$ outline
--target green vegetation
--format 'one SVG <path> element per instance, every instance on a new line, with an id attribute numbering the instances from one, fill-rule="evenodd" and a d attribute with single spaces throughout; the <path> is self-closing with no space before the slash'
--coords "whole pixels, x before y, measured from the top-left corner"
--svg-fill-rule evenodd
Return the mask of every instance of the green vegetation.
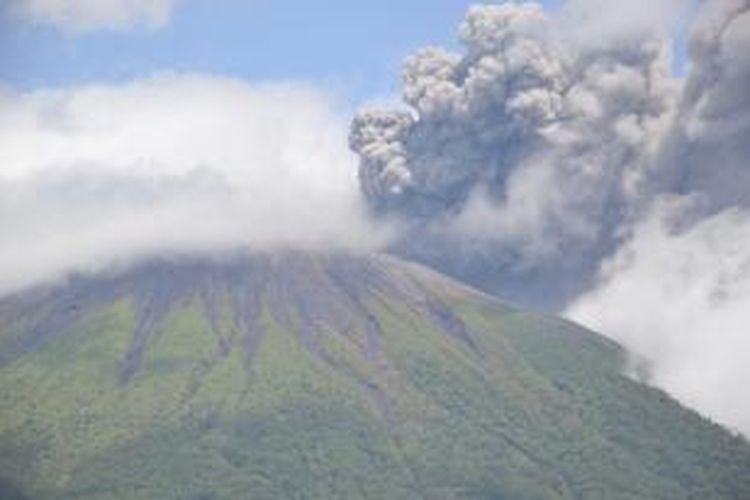
<path id="1" fill-rule="evenodd" d="M 5 353 L 0 370 L 0 498 L 45 500 L 174 499 L 186 500 L 261 499 L 449 499 L 750 499 L 750 445 L 657 392 L 621 375 L 623 353 L 615 344 L 564 321 L 514 311 L 413 268 L 378 261 L 357 277 L 363 287 L 334 291 L 315 262 L 315 278 L 300 284 L 300 278 L 275 275 L 271 280 L 284 280 L 290 303 L 278 304 L 278 293 L 258 293 L 258 313 L 243 326 L 238 314 L 247 308 L 211 283 L 214 302 L 207 307 L 201 286 L 187 286 L 167 305 L 152 330 L 141 329 L 143 290 L 122 292 L 125 287 L 109 282 L 111 300 L 79 301 L 80 312 L 70 322 L 59 322 L 42 341 L 18 348 L 54 306 L 46 296 L 28 308 L 9 302 L 0 309 L 0 354 Z M 142 332 L 142 354 L 128 379 L 121 376 L 127 355 Z M 318 290 L 308 298 L 290 293 L 292 287 Z"/>

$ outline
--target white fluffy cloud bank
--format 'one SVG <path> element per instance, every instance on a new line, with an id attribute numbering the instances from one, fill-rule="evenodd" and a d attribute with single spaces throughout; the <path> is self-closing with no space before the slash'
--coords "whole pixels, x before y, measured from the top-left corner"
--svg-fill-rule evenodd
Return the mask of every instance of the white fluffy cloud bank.
<path id="1" fill-rule="evenodd" d="M 678 229 L 673 217 L 679 217 L 680 207 L 663 207 L 639 225 L 630 241 L 603 266 L 600 286 L 581 297 L 566 312 L 572 318 L 612 336 L 628 347 L 632 353 L 649 363 L 647 380 L 665 389 L 683 402 L 736 429 L 750 433 L 750 402 L 747 396 L 747 382 L 750 378 L 750 331 L 750 212 L 739 210 L 729 210 L 703 220 L 685 230 Z"/>
<path id="2" fill-rule="evenodd" d="M 375 227 L 367 218 L 359 193 L 353 159 L 346 145 L 346 117 L 337 113 L 330 99 L 311 88 L 292 84 L 250 85 L 237 80 L 195 76 L 165 76 L 116 85 L 94 85 L 63 90 L 0 94 L 0 293 L 76 270 L 87 270 L 156 253 L 177 252 L 229 251 L 238 248 L 264 249 L 282 247 L 360 250 L 378 247 L 386 233 L 382 226 Z"/>
<path id="3" fill-rule="evenodd" d="M 119 30 L 138 25 L 154 28 L 163 25 L 168 19 L 177 0 L 11 0 L 11 6 L 20 17 L 36 23 L 50 25 L 69 33 L 81 33 L 102 30 Z"/>

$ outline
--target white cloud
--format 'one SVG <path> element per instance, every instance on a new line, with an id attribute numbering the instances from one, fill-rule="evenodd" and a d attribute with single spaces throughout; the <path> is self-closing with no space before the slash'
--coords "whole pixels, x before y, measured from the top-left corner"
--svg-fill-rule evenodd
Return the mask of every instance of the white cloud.
<path id="1" fill-rule="evenodd" d="M 310 88 L 293 84 L 251 85 L 238 80 L 193 76 L 166 76 L 116 85 L 96 85 L 63 90 L 0 94 L 0 261 L 0 289 L 17 288 L 76 269 L 90 269 L 152 253 L 230 250 L 240 246 L 261 249 L 280 246 L 313 249 L 372 249 L 384 240 L 386 230 L 369 222 L 360 198 L 353 158 L 346 147 L 346 117 L 337 115 L 329 98 Z"/>
<path id="2" fill-rule="evenodd" d="M 665 389 L 685 403 L 723 423 L 750 434 L 750 401 L 747 397 L 746 383 L 750 378 L 750 336 L 747 329 L 750 324 L 750 224 L 750 213 L 743 210 L 729 210 L 705 219 L 688 229 L 679 229 L 683 207 L 662 206 L 637 227 L 632 238 L 604 267 L 600 286 L 577 300 L 566 313 L 570 317 L 612 337 L 633 352 L 651 362 L 651 382 Z"/>
<path id="3" fill-rule="evenodd" d="M 120 30 L 135 25 L 144 25 L 148 27 L 157 27 L 163 25 L 168 19 L 176 0 L 11 0 L 16 11 L 20 16 L 34 22 L 51 25 L 65 32 L 78 33 L 90 32 L 100 30 Z"/>

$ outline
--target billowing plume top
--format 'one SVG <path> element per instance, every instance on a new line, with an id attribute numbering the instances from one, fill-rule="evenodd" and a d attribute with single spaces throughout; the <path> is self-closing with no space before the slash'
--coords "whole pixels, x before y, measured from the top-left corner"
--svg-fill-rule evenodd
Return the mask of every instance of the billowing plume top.
<path id="1" fill-rule="evenodd" d="M 480 246 L 502 254 L 510 269 L 556 265 L 562 246 L 572 250 L 589 261 L 610 247 L 621 226 L 633 216 L 634 208 L 649 190 L 645 182 L 651 174 L 653 156 L 675 103 L 674 83 L 670 76 L 670 47 L 658 34 L 645 38 L 616 37 L 592 47 L 571 36 L 566 23 L 548 15 L 537 3 L 474 6 L 469 10 L 458 32 L 465 51 L 456 54 L 432 47 L 418 52 L 404 63 L 403 96 L 409 110 L 367 110 L 356 116 L 352 126 L 350 144 L 360 156 L 360 180 L 370 205 L 381 211 L 394 211 L 418 220 L 421 232 L 429 220 L 430 232 L 448 246 Z M 423 238 L 414 238 L 406 252 L 420 257 Z M 580 273 L 580 263 L 573 263 L 574 274 Z"/>
<path id="2" fill-rule="evenodd" d="M 530 138 L 537 130 L 561 115 L 560 93 L 565 86 L 564 68 L 566 60 L 545 41 L 533 37 L 530 33 L 536 28 L 541 29 L 546 21 L 542 10 L 536 5 L 505 5 L 496 7 L 473 7 L 459 30 L 467 54 L 453 54 L 437 48 L 423 49 L 405 62 L 403 97 L 414 112 L 378 110 L 364 112 L 357 116 L 352 127 L 351 145 L 362 157 L 361 177 L 371 200 L 377 205 L 389 203 L 388 198 L 429 196 L 487 174 L 502 169 L 502 152 L 490 153 L 487 148 L 513 139 Z"/>

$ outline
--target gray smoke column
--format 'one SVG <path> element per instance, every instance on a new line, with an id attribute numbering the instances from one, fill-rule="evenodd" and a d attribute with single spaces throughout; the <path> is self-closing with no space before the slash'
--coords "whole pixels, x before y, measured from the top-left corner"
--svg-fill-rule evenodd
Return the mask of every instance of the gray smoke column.
<path id="1" fill-rule="evenodd" d="M 405 61 L 403 95 L 408 110 L 365 110 L 354 119 L 349 144 L 360 156 L 360 181 L 370 204 L 378 212 L 397 212 L 413 222 L 414 232 L 403 240 L 397 251 L 429 262 L 488 288 L 536 305 L 559 305 L 576 292 L 597 267 L 590 264 L 610 252 L 644 197 L 648 196 L 653 158 L 675 106 L 676 84 L 670 76 L 670 47 L 658 33 L 620 33 L 594 46 L 573 36 L 564 19 L 550 17 L 537 3 L 474 6 L 468 11 L 458 33 L 465 50 L 455 54 L 436 48 L 423 49 Z M 434 253 L 437 245 L 446 251 Z M 490 265 L 494 276 L 486 275 Z"/>
<path id="2" fill-rule="evenodd" d="M 750 378 L 750 337 L 747 326 L 750 320 L 750 120 L 750 2 L 729 0 L 704 3 L 692 34 L 690 48 L 692 67 L 685 84 L 677 113 L 662 152 L 659 167 L 675 194 L 663 195 L 633 227 L 630 239 L 602 264 L 597 286 L 577 299 L 566 311 L 569 316 L 611 335 L 649 362 L 648 379 L 706 414 L 750 435 L 750 402 L 745 385 Z"/>
<path id="3" fill-rule="evenodd" d="M 747 206 L 750 202 L 750 13 L 750 2 L 743 0 L 716 0 L 705 4 L 695 25 L 690 41 L 691 71 L 682 94 L 677 118 L 674 123 L 673 135 L 665 152 L 663 168 L 674 176 L 675 190 L 685 193 L 700 192 L 711 210 L 718 210 L 737 205 Z"/>

